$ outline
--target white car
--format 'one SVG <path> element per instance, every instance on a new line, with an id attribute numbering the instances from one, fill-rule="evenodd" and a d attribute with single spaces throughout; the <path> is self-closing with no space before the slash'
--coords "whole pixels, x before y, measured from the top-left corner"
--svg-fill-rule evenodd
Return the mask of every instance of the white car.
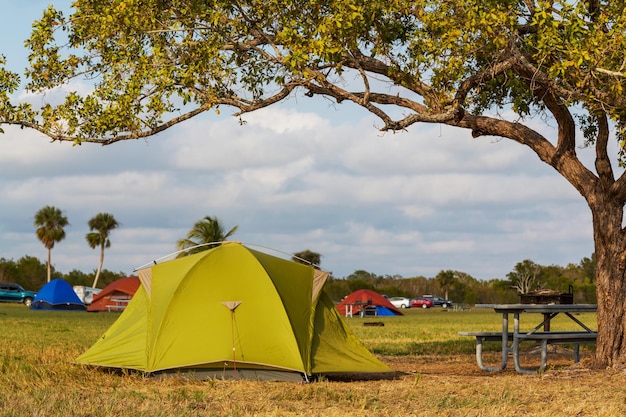
<path id="1" fill-rule="evenodd" d="M 411 306 L 411 300 L 407 298 L 403 297 L 392 297 L 388 299 L 391 303 L 393 305 L 397 308 L 410 308 Z"/>

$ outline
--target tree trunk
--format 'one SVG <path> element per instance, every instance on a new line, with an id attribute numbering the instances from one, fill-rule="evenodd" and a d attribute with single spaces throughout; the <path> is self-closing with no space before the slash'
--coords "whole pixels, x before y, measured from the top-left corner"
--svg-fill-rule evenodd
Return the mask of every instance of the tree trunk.
<path id="1" fill-rule="evenodd" d="M 104 255 L 104 248 L 102 245 L 100 255 L 100 260 L 97 271 L 96 272 L 95 278 L 92 286 L 93 288 L 97 288 L 97 284 L 101 270 L 103 265 Z"/>
<path id="2" fill-rule="evenodd" d="M 625 309 L 626 295 L 626 236 L 622 230 L 623 210 L 623 204 L 611 200 L 609 195 L 600 196 L 600 201 L 589 201 L 593 217 L 595 250 L 597 262 L 596 285 L 598 308 L 597 314 L 598 330 L 597 346 L 594 365 L 599 368 L 619 368 L 626 365 L 626 345 L 624 340 L 626 333 L 626 313 Z"/>
<path id="3" fill-rule="evenodd" d="M 51 280 L 51 249 L 49 248 L 47 248 L 47 282 L 49 283 Z"/>

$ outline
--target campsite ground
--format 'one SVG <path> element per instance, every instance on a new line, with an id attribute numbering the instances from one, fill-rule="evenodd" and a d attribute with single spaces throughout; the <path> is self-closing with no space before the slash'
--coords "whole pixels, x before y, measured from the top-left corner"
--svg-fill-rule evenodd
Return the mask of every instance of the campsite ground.
<path id="1" fill-rule="evenodd" d="M 583 365 L 571 366 L 571 351 L 562 348 L 550 353 L 550 371 L 535 375 L 519 375 L 512 370 L 496 373 L 484 373 L 475 364 L 473 340 L 457 336 L 458 330 L 497 329 L 499 324 L 496 315 L 486 311 L 446 312 L 440 309 L 408 310 L 406 316 L 383 318 L 384 326 L 363 326 L 364 320 L 355 318 L 348 321 L 359 338 L 385 362 L 401 374 L 393 380 L 338 382 L 323 380 L 308 384 L 245 381 L 192 381 L 175 378 L 156 380 L 133 373 L 112 373 L 71 364 L 73 360 L 93 343 L 120 314 L 114 313 L 55 312 L 32 311 L 21 305 L 0 304 L 0 416 L 179 416 L 196 415 L 219 416 L 496 416 L 520 415 L 545 416 L 621 416 L 626 414 L 626 373 L 614 371 L 590 371 L 583 366 L 592 353 L 583 349 Z M 531 346 L 524 356 L 525 363 L 538 362 L 538 353 Z M 497 346 L 490 346 L 489 358 L 495 362 L 498 357 Z"/>

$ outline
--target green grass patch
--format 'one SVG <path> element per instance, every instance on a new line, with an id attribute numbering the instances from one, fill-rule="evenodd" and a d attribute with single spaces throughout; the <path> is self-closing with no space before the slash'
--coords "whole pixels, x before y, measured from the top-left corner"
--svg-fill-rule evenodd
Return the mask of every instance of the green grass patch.
<path id="1" fill-rule="evenodd" d="M 374 353 L 385 355 L 441 355 L 470 354 L 475 351 L 475 338 L 459 336 L 458 331 L 500 331 L 502 327 L 501 315 L 496 313 L 491 309 L 473 309 L 469 311 L 457 312 L 436 308 L 426 310 L 420 309 L 406 309 L 403 316 L 379 317 L 359 317 L 345 318 L 348 324 L 359 339 Z M 552 329 L 569 330 L 578 330 L 577 325 L 565 316 L 557 316 L 552 322 Z M 530 330 L 541 321 L 541 314 L 527 314 L 521 317 L 521 330 Z M 595 315 L 591 313 L 580 314 L 578 318 L 591 327 L 595 327 Z M 502 348 L 498 342 L 484 343 L 484 351 L 498 351 Z M 365 322 L 382 322 L 385 326 L 364 326 Z M 509 317 L 512 332 L 512 317 Z"/>

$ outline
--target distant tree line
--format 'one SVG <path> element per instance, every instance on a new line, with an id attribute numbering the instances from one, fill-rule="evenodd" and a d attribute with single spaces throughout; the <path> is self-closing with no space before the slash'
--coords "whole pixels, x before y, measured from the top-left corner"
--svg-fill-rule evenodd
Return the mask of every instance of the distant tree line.
<path id="1" fill-rule="evenodd" d="M 424 294 L 434 294 L 443 296 L 457 303 L 473 304 L 478 303 L 512 303 L 519 302 L 519 290 L 520 282 L 527 283 L 527 290 L 542 289 L 550 289 L 564 292 L 573 291 L 575 303 L 596 303 L 594 276 L 595 276 L 595 255 L 589 258 L 585 258 L 578 264 L 570 264 L 564 267 L 555 265 L 545 266 L 526 260 L 518 263 L 505 279 L 479 280 L 466 273 L 452 270 L 442 270 L 434 277 L 429 278 L 422 276 L 405 278 L 399 275 L 379 275 L 363 270 L 357 270 L 346 277 L 340 278 L 331 276 L 326 286 L 326 290 L 334 301 L 339 301 L 348 294 L 359 289 L 367 288 L 389 296 L 400 296 L 415 298 Z M 25 256 L 15 261 L 11 259 L 0 258 L 0 282 L 15 282 L 27 289 L 36 291 L 44 285 L 47 272 L 47 264 L 32 256 Z M 95 271 L 89 274 L 75 269 L 65 274 L 51 266 L 52 278 L 62 278 L 72 285 L 91 286 Z M 99 281 L 102 287 L 127 275 L 123 272 L 114 272 L 102 269 Z M 313 259 L 315 264 L 319 264 L 320 255 L 307 250 L 297 253 Z M 528 284 L 529 271 L 532 271 L 532 283 Z"/>
<path id="2" fill-rule="evenodd" d="M 464 272 L 451 270 L 442 270 L 435 277 L 429 278 L 421 276 L 407 278 L 397 275 L 379 275 L 363 270 L 358 270 L 344 278 L 331 277 L 327 283 L 326 290 L 334 301 L 339 301 L 348 294 L 359 289 L 371 289 L 388 296 L 403 296 L 409 298 L 415 298 L 425 294 L 434 294 L 443 296 L 458 304 L 495 303 L 515 303 L 520 301 L 520 294 L 533 290 L 548 289 L 564 292 L 572 291 L 575 303 L 597 303 L 594 278 L 596 265 L 595 254 L 589 258 L 585 258 L 578 264 L 570 264 L 564 267 L 555 265 L 545 266 L 526 260 L 518 263 L 505 279 L 479 280 Z M 522 282 L 525 286 L 521 288 Z"/>
<path id="3" fill-rule="evenodd" d="M 0 258 L 0 282 L 7 282 L 16 283 L 28 290 L 37 291 L 46 283 L 47 267 L 47 263 L 41 262 L 38 258 L 31 256 L 24 256 L 16 261 L 11 259 Z M 92 286 L 95 272 L 87 273 L 75 269 L 67 273 L 62 273 L 51 266 L 51 275 L 53 279 L 58 278 L 62 278 L 72 285 L 88 286 Z M 114 272 L 104 269 L 100 273 L 99 281 L 101 288 L 116 280 L 128 275 L 123 272 Z"/>

